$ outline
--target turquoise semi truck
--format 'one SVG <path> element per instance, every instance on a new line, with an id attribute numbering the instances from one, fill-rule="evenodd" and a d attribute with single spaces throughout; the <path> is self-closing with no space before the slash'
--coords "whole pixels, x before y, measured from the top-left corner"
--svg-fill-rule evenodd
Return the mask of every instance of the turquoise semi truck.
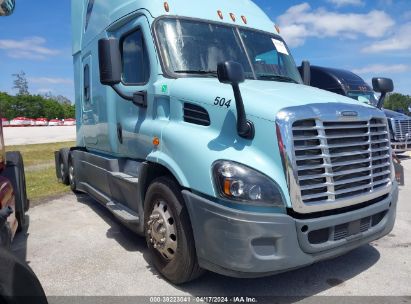
<path id="1" fill-rule="evenodd" d="M 77 128 L 77 146 L 56 151 L 56 174 L 75 191 L 88 193 L 133 231 L 145 237 L 152 263 L 165 278 L 175 284 L 187 282 L 199 276 L 204 269 L 234 277 L 261 277 L 300 267 L 337 256 L 384 236 L 392 230 L 395 219 L 398 190 L 394 177 L 386 118 L 381 111 L 348 98 L 304 85 L 290 52 L 278 29 L 262 10 L 249 0 L 206 1 L 110 0 L 72 0 L 73 53 Z M 380 78 L 378 85 L 382 91 L 390 91 L 389 83 Z"/>

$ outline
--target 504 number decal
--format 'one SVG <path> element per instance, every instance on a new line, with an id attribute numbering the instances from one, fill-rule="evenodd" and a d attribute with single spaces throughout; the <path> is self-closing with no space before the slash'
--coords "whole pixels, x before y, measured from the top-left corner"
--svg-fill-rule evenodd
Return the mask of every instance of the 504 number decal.
<path id="1" fill-rule="evenodd" d="M 228 109 L 230 107 L 231 103 L 231 99 L 229 100 L 224 99 L 226 98 L 216 97 L 214 103 L 214 105 L 219 105 L 217 106 L 224 107 L 224 106 Z"/>

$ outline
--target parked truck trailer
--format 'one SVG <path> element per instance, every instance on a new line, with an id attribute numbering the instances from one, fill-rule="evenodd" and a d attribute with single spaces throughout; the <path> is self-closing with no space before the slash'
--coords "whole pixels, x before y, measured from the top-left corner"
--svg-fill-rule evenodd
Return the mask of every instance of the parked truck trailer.
<path id="1" fill-rule="evenodd" d="M 25 229 L 28 223 L 25 214 L 29 208 L 29 200 L 27 199 L 25 177 L 23 158 L 19 151 L 14 151 L 6 152 L 5 149 L 2 125 L 2 121 L 0 118 L 0 247 L 10 248 L 13 239 L 17 231 L 21 231 Z"/>
<path id="2" fill-rule="evenodd" d="M 359 76 L 349 71 L 340 69 L 316 66 L 311 66 L 311 85 L 318 88 L 326 90 L 349 97 L 358 101 L 368 103 L 377 107 L 378 101 L 372 88 Z M 387 109 L 383 109 L 388 121 L 392 148 L 395 153 L 403 153 L 407 151 L 411 151 L 411 117 L 404 114 Z M 300 71 L 302 71 L 302 67 L 300 67 Z"/>
<path id="3" fill-rule="evenodd" d="M 145 237 L 152 263 L 165 278 L 178 285 L 198 277 L 204 269 L 235 277 L 261 277 L 301 267 L 340 255 L 389 234 L 394 224 L 398 192 L 393 172 L 387 120 L 383 112 L 348 98 L 304 85 L 289 49 L 273 23 L 264 12 L 249 0 L 208 1 L 200 5 L 197 1 L 121 0 L 72 0 L 73 52 L 77 131 L 77 146 L 56 151 L 56 174 L 75 191 L 87 192 L 133 231 Z"/>

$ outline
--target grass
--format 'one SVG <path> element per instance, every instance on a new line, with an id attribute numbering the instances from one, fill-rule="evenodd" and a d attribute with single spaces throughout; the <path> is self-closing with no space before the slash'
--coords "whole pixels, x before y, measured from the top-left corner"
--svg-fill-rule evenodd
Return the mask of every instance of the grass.
<path id="1" fill-rule="evenodd" d="M 34 203 L 38 202 L 47 197 L 61 195 L 70 191 L 70 188 L 58 182 L 56 176 L 55 172 L 54 151 L 61 149 L 59 148 L 74 146 L 75 142 L 65 142 L 61 143 L 42 144 L 28 145 L 6 146 L 6 151 L 20 151 L 23 157 L 25 168 L 27 193 L 30 200 Z"/>

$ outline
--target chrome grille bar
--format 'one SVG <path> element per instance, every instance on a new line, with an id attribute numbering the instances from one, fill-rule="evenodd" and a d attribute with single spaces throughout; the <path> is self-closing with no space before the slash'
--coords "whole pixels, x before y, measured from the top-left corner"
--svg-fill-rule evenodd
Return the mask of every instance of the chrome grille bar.
<path id="1" fill-rule="evenodd" d="M 357 196 L 362 193 L 371 193 L 382 187 L 390 185 L 391 164 L 390 145 L 387 126 L 383 118 L 372 118 L 368 120 L 340 121 L 325 121 L 318 119 L 297 120 L 292 124 L 293 144 L 293 149 L 297 182 L 301 195 L 301 199 L 304 204 L 319 204 L 323 202 L 335 202 Z"/>

